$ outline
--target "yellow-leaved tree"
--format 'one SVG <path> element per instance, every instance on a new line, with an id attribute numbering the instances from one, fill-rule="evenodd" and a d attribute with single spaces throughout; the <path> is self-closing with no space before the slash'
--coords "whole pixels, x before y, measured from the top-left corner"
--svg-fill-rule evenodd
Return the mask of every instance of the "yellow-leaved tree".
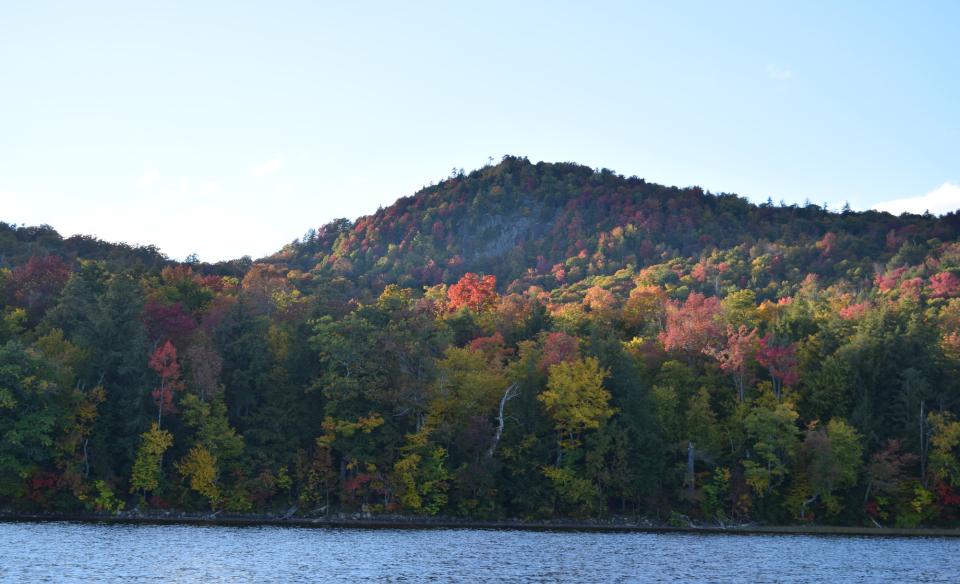
<path id="1" fill-rule="evenodd" d="M 615 412 L 609 404 L 611 395 L 602 385 L 604 379 L 608 376 L 608 372 L 601 368 L 596 358 L 590 357 L 560 362 L 550 367 L 546 390 L 536 397 L 544 406 L 558 433 L 558 454 L 556 467 L 560 466 L 563 451 L 577 448 L 580 444 L 580 437 L 585 430 L 596 429 Z"/>
<path id="2" fill-rule="evenodd" d="M 589 357 L 566 360 L 553 365 L 548 370 L 547 389 L 537 396 L 551 419 L 557 432 L 557 457 L 555 466 L 543 468 L 543 473 L 553 484 L 560 503 L 577 514 L 588 514 L 598 507 L 600 499 L 600 487 L 576 468 L 576 456 L 570 456 L 564 464 L 564 453 L 576 451 L 580 447 L 582 435 L 585 431 L 598 429 L 615 411 L 609 404 L 612 395 L 603 387 L 603 381 L 609 373 L 601 367 L 596 358 Z"/>
<path id="3" fill-rule="evenodd" d="M 157 490 L 162 476 L 162 456 L 173 443 L 173 437 L 171 433 L 165 430 L 161 430 L 157 423 L 153 423 L 150 430 L 141 435 L 142 439 L 132 470 L 130 493 L 139 492 L 145 497 L 147 492 Z"/>
<path id="4" fill-rule="evenodd" d="M 176 464 L 176 468 L 183 477 L 189 480 L 190 488 L 204 497 L 209 501 L 212 509 L 216 509 L 220 501 L 221 496 L 217 481 L 219 473 L 216 456 L 203 445 L 197 445 L 190 450 L 186 457 Z"/>

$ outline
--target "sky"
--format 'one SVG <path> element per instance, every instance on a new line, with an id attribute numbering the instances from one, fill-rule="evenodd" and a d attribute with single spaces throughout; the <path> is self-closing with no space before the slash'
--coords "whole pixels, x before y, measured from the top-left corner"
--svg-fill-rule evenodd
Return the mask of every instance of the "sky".
<path id="1" fill-rule="evenodd" d="M 153 244 L 177 260 L 193 252 L 206 261 L 270 254 L 307 231 L 338 217 L 357 218 L 450 174 L 452 168 L 474 169 L 508 154 L 548 161 L 573 161 L 665 184 L 736 193 L 755 201 L 815 202 L 837 210 L 846 201 L 855 209 L 943 213 L 960 207 L 960 2 L 559 2 L 104 2 L 31 2 L 6 3 L 0 18 L 0 222 L 50 225 L 65 235 L 81 233 L 133 244 Z"/>

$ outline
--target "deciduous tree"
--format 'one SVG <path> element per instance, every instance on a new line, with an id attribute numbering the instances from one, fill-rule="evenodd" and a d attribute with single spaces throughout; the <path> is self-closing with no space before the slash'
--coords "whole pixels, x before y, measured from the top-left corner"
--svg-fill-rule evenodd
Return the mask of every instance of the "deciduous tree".
<path id="1" fill-rule="evenodd" d="M 171 413 L 177 411 L 173 401 L 175 393 L 183 388 L 180 372 L 180 366 L 177 360 L 177 350 L 171 342 L 167 341 L 152 353 L 149 360 L 149 366 L 157 374 L 160 379 L 159 385 L 151 393 L 158 410 L 157 425 L 161 428 L 163 412 Z"/>
<path id="2" fill-rule="evenodd" d="M 457 310 L 463 306 L 479 313 L 492 306 L 497 298 L 496 285 L 496 277 L 492 275 L 479 275 L 468 272 L 456 283 L 451 285 L 447 292 L 450 310 Z"/>

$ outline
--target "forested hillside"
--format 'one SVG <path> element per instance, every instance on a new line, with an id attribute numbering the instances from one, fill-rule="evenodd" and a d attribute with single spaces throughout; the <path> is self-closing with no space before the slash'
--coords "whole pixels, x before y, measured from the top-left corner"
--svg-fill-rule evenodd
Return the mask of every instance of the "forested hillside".
<path id="1" fill-rule="evenodd" d="M 960 216 L 923 216 L 751 203 L 737 196 L 665 187 L 573 164 L 535 164 L 509 156 L 497 165 L 452 176 L 368 217 L 330 222 L 267 258 L 210 264 L 172 262 L 153 249 L 110 244 L 88 237 L 61 238 L 52 228 L 0 225 L 0 509 L 48 511 L 166 509 L 323 514 L 357 512 L 496 518 L 640 516 L 668 520 L 810 522 L 862 525 L 956 525 L 960 518 L 960 301 Z"/>

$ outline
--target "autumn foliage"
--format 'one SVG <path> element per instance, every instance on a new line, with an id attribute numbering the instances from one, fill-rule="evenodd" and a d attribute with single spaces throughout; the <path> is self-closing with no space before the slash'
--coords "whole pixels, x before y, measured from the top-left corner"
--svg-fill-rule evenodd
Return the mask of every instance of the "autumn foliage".
<path id="1" fill-rule="evenodd" d="M 116 513 L 133 507 L 275 516 L 392 513 L 483 519 L 637 517 L 714 525 L 736 522 L 802 522 L 899 527 L 960 525 L 960 223 L 955 213 L 943 217 L 828 211 L 816 205 L 754 204 L 736 195 L 665 187 L 607 170 L 506 157 L 501 163 L 453 176 L 364 218 L 333 220 L 265 258 L 212 263 L 172 261 L 153 247 L 133 247 L 80 236 L 64 238 L 50 228 L 0 225 L 0 487 L 0 508 L 27 511 Z"/>
<path id="2" fill-rule="evenodd" d="M 719 298 L 713 297 L 707 297 L 694 291 L 684 302 L 674 301 L 667 304 L 666 315 L 666 329 L 660 335 L 660 340 L 666 349 L 680 351 L 693 355 L 701 352 L 706 348 L 715 344 L 720 335 L 720 325 L 718 319 L 720 308 Z"/>
<path id="3" fill-rule="evenodd" d="M 167 341 L 150 355 L 149 365 L 159 378 L 159 384 L 151 394 L 158 409 L 158 427 L 162 421 L 162 414 L 176 412 L 174 397 L 177 392 L 183 389 L 180 366 L 177 360 L 177 350 L 171 342 Z"/>
<path id="4" fill-rule="evenodd" d="M 799 380 L 799 376 L 795 345 L 788 343 L 778 342 L 769 334 L 759 340 L 759 349 L 757 355 L 757 363 L 768 370 L 772 381 L 775 395 L 779 398 L 784 386 L 794 386 Z"/>
<path id="5" fill-rule="evenodd" d="M 450 310 L 456 310 L 465 307 L 477 312 L 481 312 L 490 307 L 497 298 L 496 283 L 496 277 L 492 275 L 479 275 L 468 272 L 457 282 L 449 287 L 447 293 Z"/>

